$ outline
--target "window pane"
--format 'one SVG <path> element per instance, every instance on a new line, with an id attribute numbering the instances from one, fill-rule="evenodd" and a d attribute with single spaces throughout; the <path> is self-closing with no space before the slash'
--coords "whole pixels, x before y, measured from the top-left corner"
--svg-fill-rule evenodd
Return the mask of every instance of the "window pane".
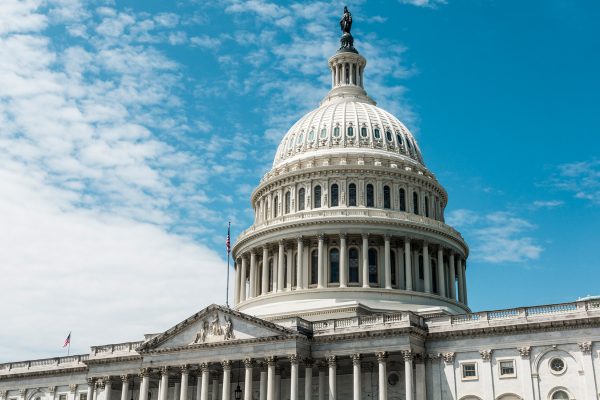
<path id="1" fill-rule="evenodd" d="M 330 252 L 330 283 L 338 283 L 339 281 L 339 250 L 333 248 Z"/>
<path id="2" fill-rule="evenodd" d="M 311 254 L 311 270 L 310 283 L 313 284 L 317 284 L 318 280 L 318 252 L 317 250 L 313 250 Z"/>
<path id="3" fill-rule="evenodd" d="M 321 206 L 321 187 L 319 186 L 315 186 L 314 191 L 314 208 L 320 208 Z"/>
<path id="4" fill-rule="evenodd" d="M 337 184 L 333 184 L 331 187 L 331 207 L 335 207 L 339 205 L 339 188 Z"/>
<path id="5" fill-rule="evenodd" d="M 340 136 L 340 129 L 339 127 L 335 127 L 334 129 L 333 136 L 337 138 L 338 137 Z"/>
<path id="6" fill-rule="evenodd" d="M 353 137 L 354 135 L 353 130 L 353 126 L 352 128 L 351 126 L 347 128 L 347 136 L 349 137 Z"/>
<path id="7" fill-rule="evenodd" d="M 367 138 L 368 134 L 367 128 L 366 127 L 362 127 L 361 130 L 361 137 L 366 138 Z"/>
<path id="8" fill-rule="evenodd" d="M 426 195 L 424 199 L 425 205 L 425 216 L 428 217 L 429 217 L 429 209 L 428 198 Z"/>
<path id="9" fill-rule="evenodd" d="M 476 369 L 475 364 L 463 364 L 463 377 L 476 377 Z"/>
<path id="10" fill-rule="evenodd" d="M 274 197 L 273 206 L 273 216 L 275 217 L 279 216 L 277 215 L 278 211 L 278 197 L 276 196 Z"/>
<path id="11" fill-rule="evenodd" d="M 400 209 L 402 211 L 406 211 L 406 204 L 405 191 L 402 187 L 399 191 Z"/>
<path id="12" fill-rule="evenodd" d="M 416 192 L 413 192 L 413 210 L 414 214 L 419 214 L 419 207 L 418 200 L 419 202 L 418 195 Z"/>
<path id="13" fill-rule="evenodd" d="M 500 374 L 503 375 L 513 375 L 514 373 L 514 365 L 513 361 L 501 361 L 500 364 Z"/>
<path id="14" fill-rule="evenodd" d="M 391 208 L 391 201 L 390 190 L 389 186 L 384 186 L 384 208 L 388 209 Z"/>
<path id="15" fill-rule="evenodd" d="M 305 209 L 305 189 L 303 188 L 302 187 L 299 191 L 298 210 L 301 211 Z"/>
<path id="16" fill-rule="evenodd" d="M 285 214 L 290 213 L 291 197 L 291 195 L 289 191 L 285 193 Z"/>
<path id="17" fill-rule="evenodd" d="M 349 283 L 359 283 L 359 254 L 357 248 L 351 248 L 349 251 Z"/>
<path id="18" fill-rule="evenodd" d="M 396 277 L 396 253 L 393 251 L 390 252 L 391 273 L 391 284 L 394 286 L 396 286 L 397 282 Z"/>
<path id="19" fill-rule="evenodd" d="M 374 284 L 378 283 L 377 256 L 377 251 L 374 249 L 369 249 L 368 255 L 369 267 L 369 282 L 370 284 Z"/>
<path id="20" fill-rule="evenodd" d="M 366 189 L 367 202 L 366 206 L 369 207 L 374 207 L 374 188 L 372 184 L 367 184 Z"/>

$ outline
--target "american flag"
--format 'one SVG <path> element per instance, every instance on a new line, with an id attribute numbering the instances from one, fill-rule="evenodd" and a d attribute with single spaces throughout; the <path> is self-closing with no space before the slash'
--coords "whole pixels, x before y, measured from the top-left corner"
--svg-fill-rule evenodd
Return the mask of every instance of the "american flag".
<path id="1" fill-rule="evenodd" d="M 230 234 L 230 224 L 229 222 L 227 235 L 226 242 L 226 246 L 227 252 L 229 255 L 231 251 Z"/>
<path id="2" fill-rule="evenodd" d="M 66 338 L 64 342 L 63 348 L 69 346 L 71 341 L 71 331 Z"/>

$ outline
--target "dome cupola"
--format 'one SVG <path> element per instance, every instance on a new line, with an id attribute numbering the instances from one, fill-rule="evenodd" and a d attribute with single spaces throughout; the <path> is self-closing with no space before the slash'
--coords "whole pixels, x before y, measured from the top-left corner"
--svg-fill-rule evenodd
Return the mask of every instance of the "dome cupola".
<path id="1" fill-rule="evenodd" d="M 444 210 L 447 203 L 447 193 L 424 164 L 417 142 L 406 126 L 390 113 L 378 107 L 364 89 L 366 60 L 356 49 L 351 33 L 352 17 L 346 7 L 340 25 L 342 30 L 341 47 L 328 61 L 332 79 L 332 88 L 317 108 L 300 118 L 283 137 L 276 153 L 272 168 L 263 178 L 251 197 L 254 214 L 253 226 L 241 233 L 233 249 L 236 270 L 234 303 L 238 310 L 272 320 L 296 316 L 316 320 L 326 314 L 353 315 L 358 313 L 411 311 L 426 314 L 454 314 L 467 312 L 466 263 L 468 248 L 459 232 L 444 223 Z"/>

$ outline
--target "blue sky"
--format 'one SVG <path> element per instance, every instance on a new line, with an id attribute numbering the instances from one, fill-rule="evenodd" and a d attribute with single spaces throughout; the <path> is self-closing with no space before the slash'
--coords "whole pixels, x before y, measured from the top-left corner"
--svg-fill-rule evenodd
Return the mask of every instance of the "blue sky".
<path id="1" fill-rule="evenodd" d="M 0 270 L 2 285 L 0 319 L 9 322 L 0 334 L 0 361 L 61 355 L 64 336 L 73 330 L 73 352 L 86 352 L 89 345 L 139 339 L 143 333 L 161 331 L 212 302 L 222 303 L 225 274 L 224 235 L 230 218 L 234 236 L 253 222 L 248 195 L 270 166 L 278 141 L 294 121 L 313 108 L 328 91 L 327 58 L 338 48 L 339 20 L 344 2 L 276 3 L 265 0 L 163 1 L 7 0 L 0 4 L 0 239 Z M 600 222 L 600 26 L 600 4 L 594 1 L 403 1 L 348 2 L 354 17 L 355 46 L 368 60 L 364 85 L 381 107 L 395 113 L 416 135 L 427 164 L 450 194 L 446 220 L 461 231 L 471 247 L 468 284 L 472 309 L 481 310 L 570 301 L 599 292 L 600 265 L 595 250 Z"/>

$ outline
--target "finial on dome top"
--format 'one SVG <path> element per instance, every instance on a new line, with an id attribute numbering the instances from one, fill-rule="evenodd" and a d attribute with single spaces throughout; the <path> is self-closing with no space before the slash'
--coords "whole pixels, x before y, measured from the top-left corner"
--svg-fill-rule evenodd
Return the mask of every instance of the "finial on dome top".
<path id="1" fill-rule="evenodd" d="M 352 16 L 347 7 L 345 5 L 343 15 L 340 21 L 340 27 L 343 33 L 340 40 L 341 46 L 338 52 L 350 52 L 359 53 L 353 46 L 353 38 L 351 34 Z"/>

